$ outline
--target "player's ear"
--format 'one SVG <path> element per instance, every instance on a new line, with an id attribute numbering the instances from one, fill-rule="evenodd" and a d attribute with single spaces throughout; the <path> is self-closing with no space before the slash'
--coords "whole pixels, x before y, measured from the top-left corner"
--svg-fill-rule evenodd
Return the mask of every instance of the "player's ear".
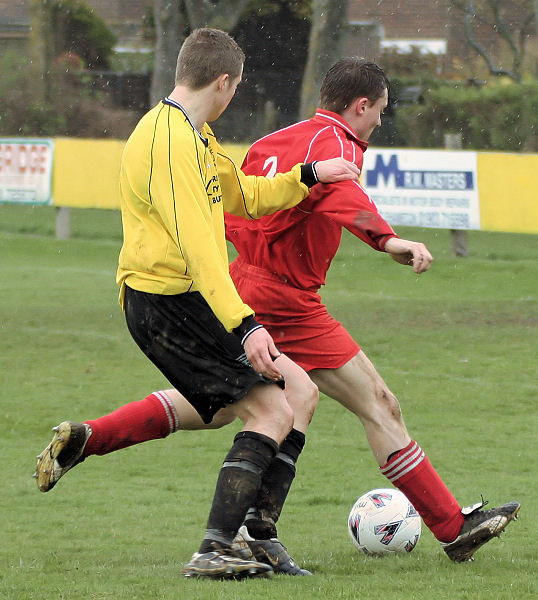
<path id="1" fill-rule="evenodd" d="M 223 91 L 230 82 L 230 78 L 229 74 L 224 73 L 224 74 L 219 75 L 216 80 L 217 83 L 217 87 L 218 91 Z"/>
<path id="2" fill-rule="evenodd" d="M 368 98 L 364 97 L 358 97 L 354 102 L 355 114 L 360 115 L 365 112 L 365 111 L 369 104 L 369 102 Z"/>

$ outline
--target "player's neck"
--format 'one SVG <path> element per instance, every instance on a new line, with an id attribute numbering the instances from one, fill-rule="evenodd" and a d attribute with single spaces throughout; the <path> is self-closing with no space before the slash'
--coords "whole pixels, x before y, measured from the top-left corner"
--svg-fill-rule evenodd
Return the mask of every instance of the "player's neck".
<path id="1" fill-rule="evenodd" d="M 204 88 L 200 90 L 192 90 L 184 86 L 176 86 L 168 97 L 172 100 L 180 104 L 187 114 L 192 124 L 200 131 L 211 113 L 212 105 L 211 99 L 208 88 Z"/>

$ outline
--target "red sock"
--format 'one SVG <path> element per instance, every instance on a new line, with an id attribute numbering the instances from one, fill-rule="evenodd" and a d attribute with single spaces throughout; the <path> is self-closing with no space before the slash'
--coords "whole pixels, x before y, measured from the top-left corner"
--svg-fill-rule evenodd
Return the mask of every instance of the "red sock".
<path id="1" fill-rule="evenodd" d="M 440 542 L 449 542 L 454 540 L 458 535 L 464 520 L 460 506 L 437 473 L 419 445 L 415 441 L 411 441 L 409 445 L 391 457 L 387 464 L 380 468 L 381 472 L 399 489 L 404 493 L 419 513 L 426 524 Z"/>
<path id="2" fill-rule="evenodd" d="M 163 391 L 154 393 L 139 401 L 132 402 L 103 417 L 85 422 L 91 426 L 92 433 L 84 450 L 84 456 L 88 456 L 93 454 L 102 455 L 142 442 L 165 437 L 179 428 L 178 418 L 172 402 Z"/>

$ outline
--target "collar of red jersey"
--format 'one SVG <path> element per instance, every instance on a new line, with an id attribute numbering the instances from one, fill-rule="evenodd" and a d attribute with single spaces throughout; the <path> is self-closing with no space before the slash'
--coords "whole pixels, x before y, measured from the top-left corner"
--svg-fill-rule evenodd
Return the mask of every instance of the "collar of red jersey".
<path id="1" fill-rule="evenodd" d="M 358 138 L 354 131 L 346 121 L 338 114 L 334 112 L 319 108 L 317 108 L 314 116 L 314 120 L 319 120 L 327 123 L 328 124 L 336 125 L 345 130 L 350 136 L 354 138 L 361 147 L 364 152 L 367 148 L 369 143 Z"/>

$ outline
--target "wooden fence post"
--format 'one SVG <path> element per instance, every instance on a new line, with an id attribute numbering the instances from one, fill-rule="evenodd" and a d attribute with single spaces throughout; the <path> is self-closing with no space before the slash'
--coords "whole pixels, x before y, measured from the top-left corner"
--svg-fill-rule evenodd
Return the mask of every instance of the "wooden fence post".
<path id="1" fill-rule="evenodd" d="M 466 230 L 457 230 L 453 229 L 451 230 L 452 253 L 457 257 L 464 257 L 468 255 L 467 232 Z M 462 149 L 462 137 L 461 133 L 444 133 L 444 140 L 445 148 L 453 150 Z"/>
<path id="2" fill-rule="evenodd" d="M 56 239 L 62 240 L 69 239 L 70 235 L 70 208 L 62 206 L 56 208 L 56 218 L 55 227 Z"/>

